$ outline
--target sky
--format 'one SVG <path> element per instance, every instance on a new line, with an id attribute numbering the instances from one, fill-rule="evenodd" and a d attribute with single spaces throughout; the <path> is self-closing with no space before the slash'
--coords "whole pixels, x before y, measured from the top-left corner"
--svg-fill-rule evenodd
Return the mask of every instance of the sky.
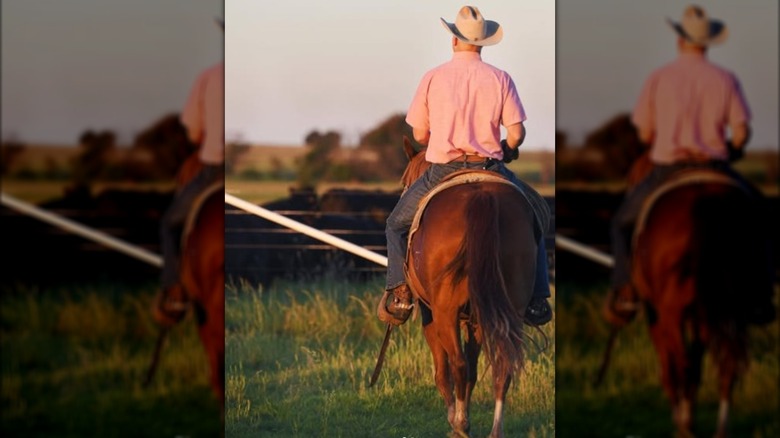
<path id="1" fill-rule="evenodd" d="M 229 0 L 223 8 L 222 0 L 4 0 L 0 3 L 2 20 L 2 91 L 2 138 L 16 137 L 31 143 L 74 144 L 84 129 L 113 129 L 123 142 L 167 113 L 180 111 L 197 73 L 226 56 L 226 137 L 261 143 L 299 145 L 311 130 L 340 130 L 347 145 L 394 113 L 404 113 L 423 73 L 451 58 L 449 37 L 438 18 L 453 21 L 463 0 L 309 1 Z M 484 60 L 512 74 L 528 116 L 525 148 L 553 148 L 556 125 L 575 141 L 617 113 L 630 111 L 649 72 L 675 57 L 674 35 L 665 22 L 666 17 L 679 18 L 688 0 L 582 0 L 532 1 L 485 0 L 475 4 L 487 18 L 500 22 L 504 30 L 504 41 L 483 51 Z M 725 44 L 711 49 L 711 60 L 733 71 L 740 78 L 753 114 L 753 147 L 778 147 L 778 2 L 774 0 L 700 0 L 712 17 L 724 19 L 731 33 Z M 213 22 L 215 16 L 225 16 L 227 27 L 224 35 Z"/>
<path id="2" fill-rule="evenodd" d="M 440 17 L 452 23 L 464 2 L 404 0 L 385 1 L 335 0 L 318 2 L 293 0 L 282 1 L 230 0 L 225 7 L 226 136 L 260 143 L 300 145 L 312 130 L 341 132 L 345 145 L 356 144 L 360 136 L 394 114 L 405 113 L 420 80 L 426 71 L 449 60 L 451 56 L 450 35 L 440 22 Z M 502 24 L 504 36 L 500 44 L 482 49 L 482 60 L 508 72 L 512 76 L 527 114 L 525 149 L 554 148 L 555 120 L 555 11 L 554 1 L 514 1 L 500 0 L 475 3 L 484 17 Z"/>
<path id="3" fill-rule="evenodd" d="M 222 0 L 132 0 L 2 0 L 2 138 L 16 137 L 24 142 L 75 145 L 82 131 L 111 129 L 118 133 L 120 142 L 131 141 L 134 135 L 166 114 L 181 111 L 194 79 L 201 70 L 220 60 L 223 54 L 223 34 L 213 19 L 223 16 Z"/>
<path id="4" fill-rule="evenodd" d="M 655 69 L 676 58 L 676 35 L 667 24 L 666 17 L 679 21 L 686 6 L 691 1 L 671 0 L 642 1 L 638 0 L 557 0 L 557 127 L 568 133 L 573 144 L 577 144 L 586 133 L 618 113 L 631 111 L 647 76 Z M 703 7 L 711 18 L 723 20 L 730 33 L 724 44 L 712 47 L 709 52 L 710 60 L 734 73 L 740 80 L 753 116 L 752 124 L 753 134 L 749 148 L 778 148 L 778 0 L 701 0 L 696 3 Z"/>

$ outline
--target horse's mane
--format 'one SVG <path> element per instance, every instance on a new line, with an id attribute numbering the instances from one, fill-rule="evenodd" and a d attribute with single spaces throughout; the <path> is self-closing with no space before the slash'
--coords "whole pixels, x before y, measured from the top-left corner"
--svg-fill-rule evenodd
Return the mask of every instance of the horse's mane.
<path id="1" fill-rule="evenodd" d="M 409 158 L 409 162 L 401 178 L 401 182 L 405 189 L 407 188 L 423 174 L 431 164 L 425 158 L 425 152 L 427 148 L 424 148 L 419 151 L 413 156 Z"/>

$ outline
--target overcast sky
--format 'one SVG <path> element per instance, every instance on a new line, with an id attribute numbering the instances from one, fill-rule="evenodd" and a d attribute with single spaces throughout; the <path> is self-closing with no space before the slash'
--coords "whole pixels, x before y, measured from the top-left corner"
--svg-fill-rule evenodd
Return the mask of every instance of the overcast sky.
<path id="1" fill-rule="evenodd" d="M 84 129 L 113 129 L 125 140 L 169 112 L 180 111 L 199 71 L 222 58 L 223 35 L 213 19 L 223 15 L 222 0 L 66 0 L 2 0 L 2 137 L 16 136 L 24 141 L 74 145 Z"/>
<path id="2" fill-rule="evenodd" d="M 226 134 L 228 138 L 240 136 L 251 141 L 284 144 L 300 144 L 312 129 L 341 131 L 347 144 L 356 142 L 359 135 L 371 129 L 392 114 L 405 112 L 424 72 L 451 59 L 450 35 L 440 23 L 440 17 L 453 22 L 464 1 L 425 1 L 413 0 L 375 1 L 353 0 L 259 2 L 255 0 L 230 0 L 226 5 L 225 61 L 226 65 Z M 527 113 L 528 133 L 524 147 L 553 149 L 554 145 L 555 115 L 555 10 L 553 1 L 485 1 L 475 3 L 485 18 L 499 22 L 504 30 L 503 42 L 483 50 L 483 60 L 506 71 L 513 77 Z"/>

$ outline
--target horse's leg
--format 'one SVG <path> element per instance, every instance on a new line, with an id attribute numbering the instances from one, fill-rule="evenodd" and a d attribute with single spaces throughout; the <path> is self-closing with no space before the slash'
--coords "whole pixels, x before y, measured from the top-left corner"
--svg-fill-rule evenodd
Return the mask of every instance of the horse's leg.
<path id="1" fill-rule="evenodd" d="M 215 313 L 206 312 L 200 304 L 195 306 L 198 317 L 198 332 L 208 358 L 209 364 L 210 382 L 213 391 L 220 403 L 224 405 L 224 391 L 225 385 L 224 374 L 224 319 Z"/>
<path id="2" fill-rule="evenodd" d="M 449 423 L 453 424 L 455 413 L 455 404 L 452 386 L 452 380 L 450 374 L 450 370 L 447 359 L 447 353 L 443 348 L 433 322 L 424 326 L 423 331 L 425 337 L 433 356 L 435 371 L 435 381 L 437 388 L 444 399 L 447 410 L 447 418 Z"/>
<path id="3" fill-rule="evenodd" d="M 506 394 L 510 386 L 512 377 L 511 372 L 507 371 L 502 373 L 497 373 L 495 367 L 493 371 L 495 405 L 492 429 L 489 438 L 503 438 L 503 406 L 506 398 Z"/>
<path id="4" fill-rule="evenodd" d="M 468 323 L 466 324 L 466 330 L 467 336 L 465 344 L 465 349 L 468 366 L 468 381 L 466 391 L 466 398 L 465 398 L 467 409 L 470 407 L 470 401 L 478 376 L 478 363 L 482 345 L 480 329 L 472 324 Z M 467 410 L 467 415 L 470 414 Z"/>
<path id="5" fill-rule="evenodd" d="M 737 335 L 732 339 L 727 340 L 725 345 L 721 345 L 721 353 L 718 359 L 719 367 L 719 407 L 716 432 L 714 437 L 719 438 L 726 437 L 733 390 L 742 361 L 746 355 L 745 347 L 744 328 L 736 327 Z"/>
<path id="6" fill-rule="evenodd" d="M 672 407 L 672 417 L 675 425 L 682 436 L 686 436 L 687 427 L 684 426 L 689 422 L 691 409 L 690 402 L 683 397 L 683 387 L 684 370 L 680 370 L 680 365 L 683 361 L 686 353 L 683 345 L 680 331 L 679 314 L 672 309 L 664 309 L 657 313 L 658 317 L 650 326 L 650 332 L 659 360 L 661 371 L 661 382 L 665 393 Z"/>
<path id="7" fill-rule="evenodd" d="M 467 371 L 468 366 L 461 345 L 461 339 L 458 321 L 458 313 L 456 308 L 451 314 L 446 314 L 438 321 L 434 320 L 431 325 L 435 326 L 436 333 L 446 354 L 450 375 L 454 384 L 455 396 L 455 408 L 454 417 L 450 423 L 455 433 L 464 436 L 468 436 L 469 426 L 468 409 L 466 401 Z"/>

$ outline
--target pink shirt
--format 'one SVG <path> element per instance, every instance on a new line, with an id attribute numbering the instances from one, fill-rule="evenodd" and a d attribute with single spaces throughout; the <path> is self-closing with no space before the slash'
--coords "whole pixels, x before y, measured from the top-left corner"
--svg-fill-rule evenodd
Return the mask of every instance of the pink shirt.
<path id="1" fill-rule="evenodd" d="M 465 154 L 501 159 L 503 155 L 500 144 L 500 125 L 509 126 L 526 120 L 525 113 L 513 82 L 509 74 L 482 61 L 480 54 L 473 52 L 454 52 L 452 60 L 429 71 L 422 79 L 407 113 L 406 120 L 413 128 L 430 130 L 430 138 L 426 154 L 426 160 L 433 163 L 447 163 Z"/>
<path id="2" fill-rule="evenodd" d="M 709 62 L 702 54 L 680 54 L 677 59 L 652 73 L 645 83 L 633 112 L 632 122 L 638 127 L 653 131 L 655 135 L 650 154 L 651 161 L 661 164 L 670 164 L 684 159 L 686 150 L 704 153 L 713 159 L 724 160 L 728 157 L 725 134 L 727 126 L 749 121 L 750 111 L 738 81 L 732 73 Z"/>
<path id="3" fill-rule="evenodd" d="M 224 64 L 221 62 L 201 72 L 192 88 L 189 96 L 181 115 L 181 121 L 187 127 L 190 138 L 200 145 L 199 158 L 206 164 L 220 164 L 224 162 L 225 143 L 224 138 Z"/>

